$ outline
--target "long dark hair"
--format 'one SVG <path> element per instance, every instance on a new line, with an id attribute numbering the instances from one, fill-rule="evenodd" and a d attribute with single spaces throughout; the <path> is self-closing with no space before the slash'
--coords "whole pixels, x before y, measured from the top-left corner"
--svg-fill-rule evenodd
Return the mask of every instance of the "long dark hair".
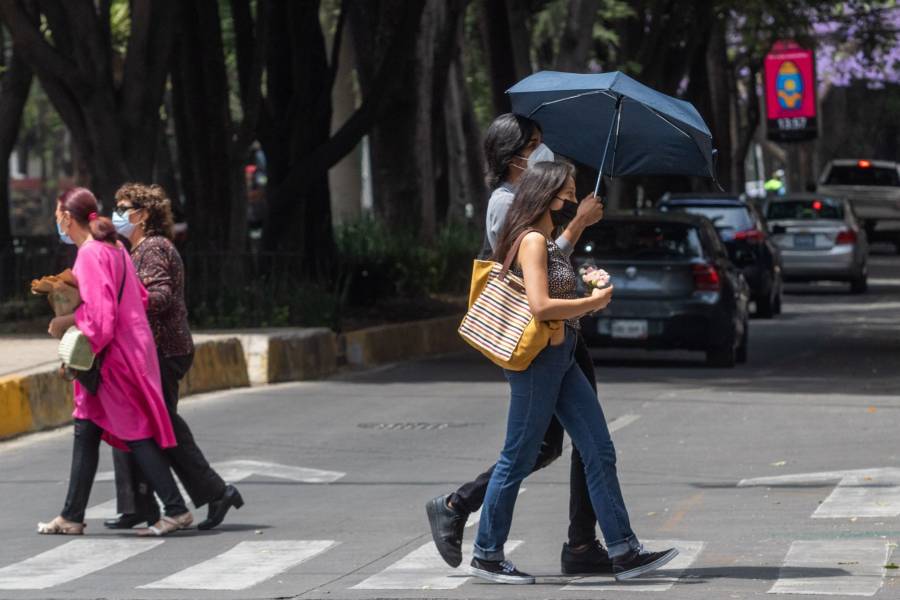
<path id="1" fill-rule="evenodd" d="M 484 150 L 486 163 L 485 174 L 485 180 L 489 189 L 494 190 L 502 183 L 505 178 L 511 162 L 516 155 L 520 153 L 528 143 L 538 125 L 530 119 L 510 113 L 505 113 L 494 119 L 486 132 L 484 142 Z"/>
<path id="2" fill-rule="evenodd" d="M 518 181 L 518 187 L 505 221 L 499 232 L 492 260 L 503 262 L 519 235 L 524 231 L 535 226 L 548 209 L 554 198 L 565 185 L 569 177 L 575 177 L 575 168 L 570 163 L 556 161 L 552 162 L 540 162 L 528 169 Z"/>
<path id="3" fill-rule="evenodd" d="M 93 239 L 109 243 L 115 244 L 117 237 L 116 230 L 110 219 L 99 215 L 99 208 L 97 200 L 91 191 L 82 187 L 76 187 L 63 192 L 57 199 L 58 203 L 62 210 L 67 211 L 77 223 L 88 228 Z"/>

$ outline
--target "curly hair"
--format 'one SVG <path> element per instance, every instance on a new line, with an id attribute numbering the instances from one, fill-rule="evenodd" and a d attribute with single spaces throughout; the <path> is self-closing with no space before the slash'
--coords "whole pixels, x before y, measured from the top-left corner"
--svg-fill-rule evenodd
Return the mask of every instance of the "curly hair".
<path id="1" fill-rule="evenodd" d="M 145 235 L 149 237 L 159 235 L 171 240 L 174 232 L 174 220 L 171 202 L 163 188 L 157 184 L 149 185 L 137 183 L 126 183 L 119 188 L 115 195 L 116 203 L 126 201 L 136 208 L 146 211 L 146 218 L 143 224 Z"/>

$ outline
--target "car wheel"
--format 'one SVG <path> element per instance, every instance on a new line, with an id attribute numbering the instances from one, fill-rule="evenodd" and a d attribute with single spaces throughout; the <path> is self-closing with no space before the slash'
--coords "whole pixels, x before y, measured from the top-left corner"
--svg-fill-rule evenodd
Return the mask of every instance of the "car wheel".
<path id="1" fill-rule="evenodd" d="M 747 362 L 748 357 L 749 335 L 749 324 L 746 320 L 744 323 L 744 332 L 739 345 L 736 351 L 735 360 L 738 364 L 743 364 Z"/>
<path id="2" fill-rule="evenodd" d="M 708 366 L 729 368 L 735 366 L 737 357 L 737 352 L 732 342 L 724 346 L 717 346 L 710 348 L 706 351 L 706 362 Z"/>
<path id="3" fill-rule="evenodd" d="M 859 277 L 851 280 L 851 292 L 855 294 L 860 294 L 865 293 L 868 289 L 867 275 L 864 274 Z"/>

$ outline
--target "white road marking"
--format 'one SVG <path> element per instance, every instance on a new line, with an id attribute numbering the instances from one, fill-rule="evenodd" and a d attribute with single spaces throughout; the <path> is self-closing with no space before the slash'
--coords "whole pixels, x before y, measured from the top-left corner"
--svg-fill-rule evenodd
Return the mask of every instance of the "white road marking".
<path id="1" fill-rule="evenodd" d="M 106 568 L 148 551 L 163 543 L 163 540 L 145 540 L 139 539 L 117 540 L 77 539 L 22 561 L 0 569 L 0 589 L 7 590 L 36 589 L 44 589 L 69 582 Z"/>
<path id="2" fill-rule="evenodd" d="M 772 594 L 807 594 L 872 596 L 882 587 L 885 569 L 890 552 L 889 542 L 883 540 L 823 540 L 819 541 L 796 541 L 792 543 L 784 562 L 779 578 L 768 592 Z"/>
<path id="3" fill-rule="evenodd" d="M 835 481 L 839 482 L 831 493 L 810 516 L 814 518 L 895 517 L 900 516 L 900 468 L 880 468 L 812 473 L 746 479 L 739 482 L 737 487 L 783 486 L 824 483 Z"/>
<path id="4" fill-rule="evenodd" d="M 618 582 L 611 577 L 591 577 L 580 579 L 562 588 L 563 591 L 623 591 L 660 592 L 669 590 L 679 579 L 683 573 L 698 557 L 705 545 L 703 541 L 661 540 L 642 540 L 646 547 L 657 551 L 673 547 L 679 549 L 679 555 L 659 570 L 625 582 Z"/>
<path id="5" fill-rule="evenodd" d="M 247 541 L 241 542 L 228 551 L 201 563 L 189 567 L 160 580 L 141 586 L 141 589 L 240 590 L 247 589 L 300 564 L 334 547 L 338 542 L 330 540 L 288 540 L 286 541 Z"/>
<path id="6" fill-rule="evenodd" d="M 608 428 L 610 433 L 617 431 L 633 423 L 639 419 L 641 415 L 633 414 L 626 414 L 616 418 L 612 421 L 608 423 Z"/>
<path id="7" fill-rule="evenodd" d="M 269 477 L 284 479 L 305 483 L 331 483 L 344 477 L 347 473 L 293 466 L 276 463 L 252 460 L 233 460 L 213 464 L 212 466 L 227 483 L 236 483 L 246 479 L 256 474 Z M 117 516 L 117 503 L 115 498 L 87 508 L 85 519 L 111 519 Z M 114 481 L 114 471 L 105 471 L 97 474 L 96 481 Z M 176 478 L 183 497 L 188 501 L 189 497 Z"/>
<path id="8" fill-rule="evenodd" d="M 471 544 L 463 552 L 463 562 L 459 569 L 450 568 L 440 556 L 432 541 L 424 545 L 389 566 L 381 572 L 370 577 L 350 589 L 363 590 L 449 590 L 459 588 L 471 578 L 467 570 L 472 557 Z M 523 542 L 515 540 L 506 542 L 505 549 L 507 553 L 513 552 Z"/>

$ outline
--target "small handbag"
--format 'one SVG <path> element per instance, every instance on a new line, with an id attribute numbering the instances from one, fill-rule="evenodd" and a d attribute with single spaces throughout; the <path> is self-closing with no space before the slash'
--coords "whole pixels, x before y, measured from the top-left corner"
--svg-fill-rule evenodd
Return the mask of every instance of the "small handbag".
<path id="1" fill-rule="evenodd" d="M 458 330 L 463 339 L 497 365 L 512 371 L 522 371 L 528 368 L 533 360 L 549 343 L 553 332 L 561 326 L 560 321 L 538 322 L 531 312 L 526 295 L 524 282 L 522 278 L 509 271 L 523 238 L 534 229 L 529 229 L 520 235 L 511 248 L 503 264 L 488 260 L 474 260 L 468 310 Z"/>
<path id="2" fill-rule="evenodd" d="M 105 351 L 98 355 L 94 355 L 87 336 L 76 327 L 72 326 L 66 332 L 60 342 L 58 349 L 58 355 L 63 364 L 63 375 L 69 381 L 76 380 L 92 395 L 96 395 L 100 384 L 100 369 L 102 365 L 102 357 Z M 125 269 L 125 257 L 122 253 L 123 271 L 123 276 L 118 293 L 116 309 L 118 309 L 123 294 L 126 276 Z"/>

